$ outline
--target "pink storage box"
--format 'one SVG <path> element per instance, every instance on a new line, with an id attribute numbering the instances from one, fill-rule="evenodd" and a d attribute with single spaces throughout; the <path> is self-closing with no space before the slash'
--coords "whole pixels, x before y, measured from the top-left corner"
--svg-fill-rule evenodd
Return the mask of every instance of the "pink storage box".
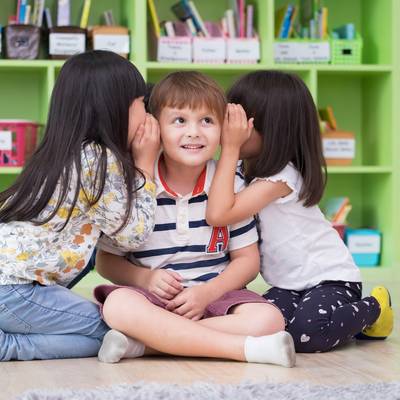
<path id="1" fill-rule="evenodd" d="M 22 167 L 32 154 L 36 148 L 39 124 L 33 121 L 27 120 L 0 120 L 0 167 Z"/>

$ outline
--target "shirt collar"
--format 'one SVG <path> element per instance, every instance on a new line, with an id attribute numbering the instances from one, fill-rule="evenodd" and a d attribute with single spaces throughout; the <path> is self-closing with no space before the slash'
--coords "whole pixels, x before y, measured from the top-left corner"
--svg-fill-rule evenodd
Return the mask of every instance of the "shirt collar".
<path id="1" fill-rule="evenodd" d="M 189 196 L 191 197 L 195 197 L 203 193 L 208 194 L 211 184 L 212 176 L 214 175 L 215 167 L 215 163 L 213 160 L 209 160 L 200 175 L 192 192 Z M 165 193 L 169 196 L 175 198 L 182 196 L 179 195 L 169 187 L 162 174 L 160 166 L 162 156 L 162 152 L 158 158 L 156 162 L 155 169 L 155 180 L 157 189 L 155 194 L 158 196 L 163 193 Z"/>

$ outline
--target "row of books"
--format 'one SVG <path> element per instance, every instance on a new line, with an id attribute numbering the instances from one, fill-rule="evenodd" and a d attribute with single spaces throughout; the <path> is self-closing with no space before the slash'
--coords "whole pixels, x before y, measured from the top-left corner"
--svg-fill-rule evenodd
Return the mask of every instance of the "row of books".
<path id="1" fill-rule="evenodd" d="M 231 7 L 225 11 L 220 21 L 207 24 L 199 12 L 193 0 L 179 0 L 176 4 L 172 5 L 171 10 L 177 18 L 177 21 L 160 21 L 154 0 L 148 0 L 149 10 L 155 36 L 158 38 L 162 36 L 172 37 L 179 36 L 192 36 L 209 37 L 220 36 L 232 38 L 250 38 L 254 37 L 254 9 L 253 5 L 246 5 L 246 0 L 230 0 Z"/>
<path id="2" fill-rule="evenodd" d="M 9 17 L 8 22 L 10 24 L 29 24 L 41 27 L 45 20 L 48 29 L 53 28 L 53 21 L 50 8 L 46 7 L 45 0 L 17 0 L 16 14 Z M 57 22 L 56 26 L 71 26 L 71 4 L 70 0 L 58 0 L 57 5 Z M 91 0 L 82 0 L 82 11 L 80 21 L 80 28 L 87 28 L 91 4 Z M 111 11 L 107 10 L 103 15 L 107 25 L 112 25 L 114 22 Z"/>
<path id="3" fill-rule="evenodd" d="M 278 9 L 275 14 L 275 38 L 287 39 L 292 37 L 310 39 L 324 39 L 327 37 L 328 27 L 328 8 L 322 6 L 322 0 L 300 0 L 298 5 L 292 3 Z"/>

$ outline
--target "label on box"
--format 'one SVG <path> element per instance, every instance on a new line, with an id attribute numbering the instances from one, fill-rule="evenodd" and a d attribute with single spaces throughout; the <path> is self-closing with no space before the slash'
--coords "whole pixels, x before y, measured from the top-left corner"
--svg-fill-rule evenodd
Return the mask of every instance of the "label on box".
<path id="1" fill-rule="evenodd" d="M 203 38 L 199 38 L 195 37 L 193 40 L 193 57 L 194 61 L 224 62 L 226 55 L 226 41 L 222 38 L 215 38 L 211 39 Z"/>
<path id="2" fill-rule="evenodd" d="M 289 42 L 276 42 L 274 45 L 274 58 L 276 62 L 330 62 L 330 45 L 328 41 L 314 42 Z"/>
<path id="3" fill-rule="evenodd" d="M 237 61 L 241 61 L 258 60 L 260 57 L 260 45 L 259 40 L 255 39 L 227 39 L 227 57 L 228 61 L 233 60 Z"/>
<path id="4" fill-rule="evenodd" d="M 288 42 L 278 42 L 274 44 L 274 58 L 276 62 L 297 62 L 298 60 L 298 47 L 299 43 L 293 42 L 294 43 Z"/>
<path id="5" fill-rule="evenodd" d="M 112 51 L 117 53 L 128 54 L 129 52 L 129 35 L 116 35 L 95 34 L 93 37 L 93 48 L 96 50 L 105 50 Z"/>
<path id="6" fill-rule="evenodd" d="M 10 131 L 0 131 L 0 150 L 4 150 L 11 151 L 12 149 L 12 132 Z"/>
<path id="7" fill-rule="evenodd" d="M 157 60 L 160 62 L 186 62 L 190 63 L 192 60 L 192 53 L 191 38 L 187 37 L 179 37 L 173 38 L 167 37 L 163 37 L 159 39 L 158 43 Z"/>
<path id="8" fill-rule="evenodd" d="M 355 139 L 349 138 L 343 138 L 331 139 L 323 138 L 323 153 L 325 158 L 330 159 L 354 159 L 355 155 Z"/>
<path id="9" fill-rule="evenodd" d="M 352 234 L 348 236 L 347 243 L 350 252 L 356 254 L 367 254 L 372 253 L 376 254 L 380 253 L 380 235 L 362 235 Z"/>
<path id="10" fill-rule="evenodd" d="M 79 33 L 50 33 L 49 38 L 49 54 L 54 55 L 73 55 L 79 53 L 85 52 L 85 46 L 86 38 L 85 34 Z"/>

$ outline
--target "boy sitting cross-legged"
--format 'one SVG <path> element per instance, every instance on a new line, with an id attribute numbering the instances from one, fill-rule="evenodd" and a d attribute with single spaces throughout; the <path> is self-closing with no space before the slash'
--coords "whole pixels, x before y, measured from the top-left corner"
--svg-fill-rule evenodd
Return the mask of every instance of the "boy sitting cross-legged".
<path id="1" fill-rule="evenodd" d="M 284 329 L 284 320 L 280 311 L 257 294 L 243 288 L 259 273 L 258 238 L 254 220 L 250 219 L 235 225 L 224 227 L 210 227 L 205 220 L 207 196 L 215 170 L 215 162 L 212 158 L 219 144 L 225 114 L 226 102 L 223 92 L 213 80 L 197 72 L 177 72 L 169 75 L 155 86 L 150 98 L 150 110 L 159 121 L 163 151 L 155 165 L 155 180 L 157 187 L 157 205 L 154 231 L 146 243 L 132 253 L 123 253 L 108 237 L 102 237 L 96 263 L 100 274 L 120 286 L 104 285 L 95 288 L 95 296 L 103 305 L 103 315 L 106 322 L 112 329 L 105 338 L 98 358 L 105 362 L 116 362 L 123 358 L 162 353 L 184 356 L 215 357 L 241 361 L 269 363 L 292 367 L 296 363 L 292 338 Z M 243 185 L 242 179 L 237 175 L 237 190 Z"/>

